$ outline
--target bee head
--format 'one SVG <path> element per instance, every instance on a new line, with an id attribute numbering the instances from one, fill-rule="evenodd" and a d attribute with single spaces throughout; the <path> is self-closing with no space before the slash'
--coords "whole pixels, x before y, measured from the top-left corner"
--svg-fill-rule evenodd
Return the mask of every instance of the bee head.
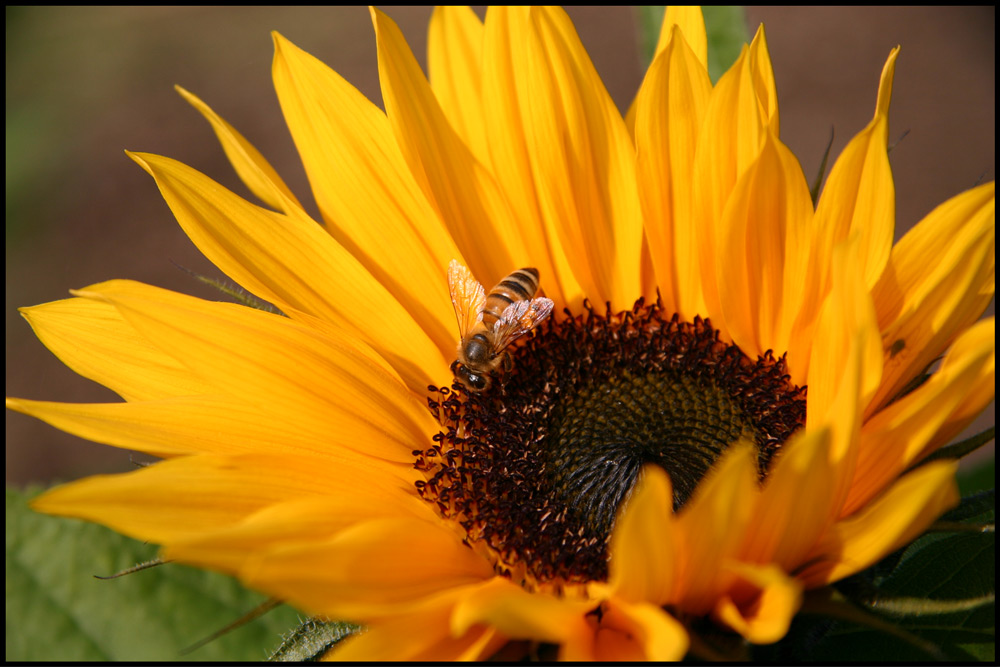
<path id="1" fill-rule="evenodd" d="M 457 360 L 451 364 L 451 369 L 456 379 L 464 385 L 469 390 L 473 392 L 479 392 L 487 390 L 491 384 L 491 379 L 489 375 L 476 373 L 472 371 L 462 363 Z"/>

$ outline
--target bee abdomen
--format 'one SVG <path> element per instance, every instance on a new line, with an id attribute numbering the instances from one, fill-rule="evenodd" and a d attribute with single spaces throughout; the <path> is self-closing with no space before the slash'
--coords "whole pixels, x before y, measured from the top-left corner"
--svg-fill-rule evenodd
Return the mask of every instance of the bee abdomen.
<path id="1" fill-rule="evenodd" d="M 539 280 L 539 272 L 534 268 L 528 267 L 515 270 L 494 286 L 487 297 L 483 311 L 483 322 L 490 330 L 510 303 L 527 300 L 533 297 L 538 288 Z"/>

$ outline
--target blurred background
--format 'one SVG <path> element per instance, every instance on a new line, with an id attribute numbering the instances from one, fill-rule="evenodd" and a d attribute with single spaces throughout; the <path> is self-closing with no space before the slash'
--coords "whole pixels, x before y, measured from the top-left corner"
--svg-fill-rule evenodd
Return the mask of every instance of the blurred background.
<path id="1" fill-rule="evenodd" d="M 68 297 L 68 290 L 113 278 L 128 278 L 205 297 L 218 298 L 172 264 L 219 278 L 177 226 L 151 179 L 122 152 L 126 149 L 164 154 L 195 167 L 240 194 L 249 195 L 227 163 L 207 123 L 172 90 L 178 83 L 202 98 L 257 146 L 312 212 L 316 210 L 270 82 L 272 49 L 269 32 L 275 30 L 330 65 L 373 101 L 381 105 L 373 30 L 365 8 L 44 7 L 6 9 L 6 395 L 74 402 L 117 401 L 117 395 L 70 372 L 38 342 L 16 308 Z M 782 138 L 799 158 L 810 182 L 817 171 L 832 128 L 835 132 L 831 160 L 872 117 L 880 71 L 892 46 L 902 45 L 892 98 L 890 144 L 909 131 L 891 153 L 897 200 L 897 238 L 943 200 L 995 176 L 995 7 L 747 8 L 751 33 L 764 22 L 778 88 Z M 6 412 L 6 478 L 8 483 L 46 482 L 130 469 L 129 453 L 79 440 L 33 419 Z M 627 109 L 643 76 L 634 11 L 626 7 L 567 8 L 583 42 L 620 109 Z M 428 7 L 404 7 L 385 10 L 400 26 L 417 57 L 425 64 Z M 969 431 L 977 432 L 995 423 L 994 403 Z"/>

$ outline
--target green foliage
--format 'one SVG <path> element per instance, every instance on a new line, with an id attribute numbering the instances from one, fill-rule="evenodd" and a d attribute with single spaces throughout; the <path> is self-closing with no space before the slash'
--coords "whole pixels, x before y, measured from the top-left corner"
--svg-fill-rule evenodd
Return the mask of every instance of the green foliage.
<path id="1" fill-rule="evenodd" d="M 644 69 L 648 67 L 654 55 L 665 11 L 665 6 L 637 6 L 635 9 L 639 35 L 639 45 L 640 55 Z"/>
<path id="2" fill-rule="evenodd" d="M 995 488 L 995 459 L 991 458 L 972 469 L 962 472 L 957 475 L 957 479 L 960 491 L 963 496 L 973 494 L 981 491 Z"/>
<path id="3" fill-rule="evenodd" d="M 108 581 L 96 580 L 93 575 L 109 575 L 155 557 L 156 547 L 123 537 L 103 527 L 78 521 L 44 516 L 27 509 L 27 502 L 35 493 L 6 490 L 6 660 L 11 661 L 163 661 L 264 660 L 280 642 L 282 634 L 299 623 L 299 615 L 285 605 L 213 641 L 187 655 L 180 655 L 183 649 L 250 612 L 265 599 L 263 595 L 246 590 L 230 577 L 170 563 Z"/>
<path id="4" fill-rule="evenodd" d="M 702 8 L 705 19 L 708 43 L 708 69 L 710 78 L 714 85 L 736 60 L 740 53 L 744 44 L 748 44 L 752 36 L 748 30 L 746 14 L 742 6 L 706 6 Z"/>
<path id="5" fill-rule="evenodd" d="M 735 62 L 744 44 L 749 42 L 750 34 L 747 28 L 747 21 L 744 9 L 738 6 L 709 6 L 701 8 L 705 19 L 708 44 L 708 68 L 710 77 L 713 83 Z M 644 66 L 648 66 L 652 59 L 657 44 L 665 10 L 665 6 L 641 6 L 636 8 L 639 31 L 639 47 Z"/>

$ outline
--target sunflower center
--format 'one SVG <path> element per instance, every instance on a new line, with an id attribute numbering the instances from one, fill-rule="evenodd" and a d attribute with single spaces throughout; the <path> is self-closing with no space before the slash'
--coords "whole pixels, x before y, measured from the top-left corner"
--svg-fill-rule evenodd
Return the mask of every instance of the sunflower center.
<path id="1" fill-rule="evenodd" d="M 598 383 L 589 383 L 558 407 L 551 423 L 550 437 L 544 442 L 546 478 L 553 490 L 588 528 L 599 533 L 610 533 L 618 506 L 635 483 L 644 463 L 655 463 L 668 472 L 673 484 L 674 508 L 678 509 L 690 496 L 699 481 L 726 448 L 743 436 L 750 440 L 757 439 L 753 426 L 737 404 L 713 383 L 700 381 L 688 375 L 667 371 L 635 376 L 627 369 Z"/>
<path id="2" fill-rule="evenodd" d="M 483 542 L 496 556 L 497 570 L 539 583 L 602 580 L 607 577 L 607 546 L 619 505 L 628 497 L 645 463 L 660 465 L 672 479 L 674 511 L 681 509 L 711 466 L 728 447 L 743 438 L 756 443 L 761 480 L 784 442 L 805 420 L 805 389 L 789 384 L 784 358 L 776 359 L 769 353 L 753 362 L 736 347 L 723 343 L 708 321 L 681 322 L 677 316 L 666 320 L 659 304 L 646 305 L 640 300 L 630 312 L 600 314 L 585 303 L 585 314 L 547 321 L 540 330 L 511 350 L 514 369 L 483 393 L 471 394 L 459 385 L 432 389 L 429 405 L 444 428 L 430 448 L 416 451 L 417 467 L 429 475 L 418 487 L 420 494 L 466 530 L 470 542 Z"/>

